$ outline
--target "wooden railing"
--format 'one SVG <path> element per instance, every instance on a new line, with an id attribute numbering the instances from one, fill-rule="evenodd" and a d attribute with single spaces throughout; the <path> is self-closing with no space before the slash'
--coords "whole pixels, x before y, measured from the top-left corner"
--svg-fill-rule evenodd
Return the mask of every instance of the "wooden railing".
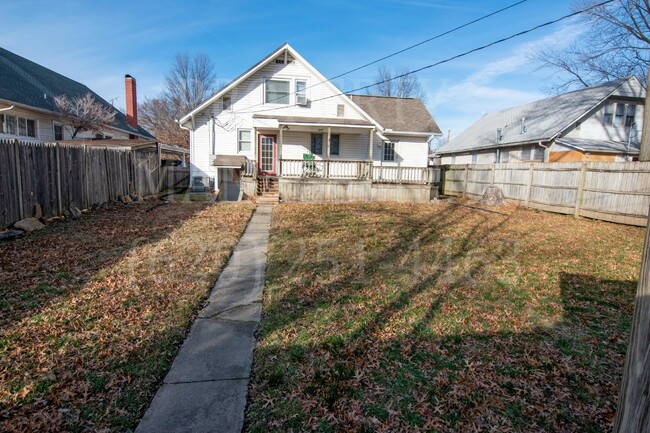
<path id="1" fill-rule="evenodd" d="M 247 177 L 254 177 L 256 172 L 257 161 L 252 159 L 246 159 L 242 171 L 242 176 Z"/>
<path id="2" fill-rule="evenodd" d="M 357 180 L 369 180 L 380 183 L 401 183 L 422 184 L 437 183 L 439 179 L 439 172 L 429 168 L 418 167 L 374 166 L 372 162 L 365 161 L 323 160 L 281 159 L 281 176 L 292 178 L 352 179 Z"/>

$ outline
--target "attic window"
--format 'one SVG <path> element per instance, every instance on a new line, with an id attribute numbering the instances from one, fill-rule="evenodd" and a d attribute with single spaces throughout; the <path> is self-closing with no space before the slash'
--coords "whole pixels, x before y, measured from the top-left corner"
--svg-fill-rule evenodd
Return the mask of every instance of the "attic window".
<path id="1" fill-rule="evenodd" d="M 345 115 L 345 106 L 342 104 L 338 104 L 337 107 L 337 117 L 344 117 Z"/>
<path id="2" fill-rule="evenodd" d="M 278 64 L 283 64 L 285 63 L 284 59 L 280 58 L 276 59 L 275 58 L 275 63 Z"/>
<path id="3" fill-rule="evenodd" d="M 231 107 L 231 98 L 228 96 L 224 97 L 223 98 L 223 110 L 225 111 L 230 109 Z"/>
<path id="4" fill-rule="evenodd" d="M 496 142 L 499 143 L 502 141 L 503 137 L 502 132 L 502 128 L 497 128 L 496 133 Z"/>

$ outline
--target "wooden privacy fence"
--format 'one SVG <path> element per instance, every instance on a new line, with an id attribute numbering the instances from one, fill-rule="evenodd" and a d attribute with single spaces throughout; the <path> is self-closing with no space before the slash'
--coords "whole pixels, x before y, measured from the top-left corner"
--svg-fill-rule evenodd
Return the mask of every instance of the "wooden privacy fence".
<path id="1" fill-rule="evenodd" d="M 146 196 L 158 193 L 160 171 L 157 151 L 147 150 L 140 151 L 50 143 L 38 143 L 13 140 L 0 140 L 0 228 L 5 228 L 21 219 L 33 216 L 36 203 L 40 204 L 45 217 L 60 215 L 73 203 L 80 208 L 87 208 L 93 205 L 116 200 L 121 196 L 136 192 Z"/>
<path id="2" fill-rule="evenodd" d="M 189 187 L 189 178 L 190 172 L 189 167 L 165 166 L 161 168 L 161 185 L 160 190 L 163 191 L 175 188 L 185 188 Z"/>
<path id="3" fill-rule="evenodd" d="M 650 201 L 650 162 L 589 162 L 585 163 L 513 163 L 491 164 L 453 165 L 443 167 L 443 194 L 475 198 L 482 195 L 488 185 L 495 185 L 501 188 L 506 199 L 527 207 L 620 223 L 642 226 L 646 226 Z"/>

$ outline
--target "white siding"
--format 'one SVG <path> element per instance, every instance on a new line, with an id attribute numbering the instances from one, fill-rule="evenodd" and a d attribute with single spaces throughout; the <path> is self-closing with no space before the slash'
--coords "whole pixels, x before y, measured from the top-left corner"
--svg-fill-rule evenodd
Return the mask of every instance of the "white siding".
<path id="1" fill-rule="evenodd" d="M 574 138 L 618 141 L 625 142 L 627 141 L 630 128 L 622 126 L 605 125 L 604 120 L 604 116 L 606 103 L 603 103 L 598 109 L 580 123 L 579 128 L 574 125 L 568 133 L 563 136 Z M 643 124 L 643 116 L 644 108 L 643 104 L 636 104 L 635 119 L 637 134 L 633 134 L 632 142 L 639 143 L 641 138 L 641 132 Z M 614 99 L 610 99 L 607 103 L 627 103 L 632 104 L 632 102 Z"/>

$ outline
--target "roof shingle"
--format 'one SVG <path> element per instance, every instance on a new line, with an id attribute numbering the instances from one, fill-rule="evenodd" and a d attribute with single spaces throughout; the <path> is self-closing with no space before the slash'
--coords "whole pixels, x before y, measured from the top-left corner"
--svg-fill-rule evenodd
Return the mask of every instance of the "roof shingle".
<path id="1" fill-rule="evenodd" d="M 396 131 L 420 132 L 424 133 L 439 134 L 442 132 L 424 104 L 421 99 L 413 98 L 404 98 L 361 95 L 348 95 L 356 104 L 378 122 L 382 127 Z"/>

